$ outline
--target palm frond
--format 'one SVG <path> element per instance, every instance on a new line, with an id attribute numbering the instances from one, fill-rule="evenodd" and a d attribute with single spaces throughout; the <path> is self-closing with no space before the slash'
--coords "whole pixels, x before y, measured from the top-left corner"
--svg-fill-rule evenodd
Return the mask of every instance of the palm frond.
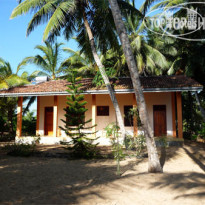
<path id="1" fill-rule="evenodd" d="M 12 19 L 20 15 L 28 13 L 29 11 L 33 12 L 37 10 L 35 9 L 40 9 L 42 6 L 48 2 L 50 1 L 48 0 L 26 0 L 22 2 L 12 11 L 12 13 L 10 17 L 10 19 Z"/>
<path id="2" fill-rule="evenodd" d="M 54 12 L 51 17 L 46 27 L 43 35 L 43 39 L 44 41 L 48 39 L 49 33 L 52 33 L 56 31 L 57 30 L 59 30 L 59 26 L 65 25 L 66 23 L 67 18 L 66 17 L 67 13 L 73 12 L 73 11 L 75 8 L 75 0 L 68 0 L 65 2 L 63 2 L 58 5 L 58 7 L 56 7 Z"/>

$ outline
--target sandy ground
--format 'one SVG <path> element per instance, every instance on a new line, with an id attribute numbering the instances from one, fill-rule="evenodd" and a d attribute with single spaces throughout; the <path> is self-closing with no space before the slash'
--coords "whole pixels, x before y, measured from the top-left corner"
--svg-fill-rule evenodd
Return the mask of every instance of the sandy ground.
<path id="1" fill-rule="evenodd" d="M 111 160 L 68 160 L 64 158 L 36 157 L 23 158 L 0 155 L 0 204 L 79 204 L 88 205 L 96 204 L 127 205 L 138 204 L 142 205 L 163 204 L 178 204 L 183 205 L 187 204 L 198 205 L 198 204 L 205 205 L 205 149 L 204 145 L 199 145 L 193 144 L 191 145 L 186 145 L 182 148 L 173 147 L 168 149 L 166 162 L 165 162 L 163 174 L 147 174 L 147 159 L 128 158 L 122 162 L 122 177 L 116 176 L 116 170 L 115 161 Z"/>

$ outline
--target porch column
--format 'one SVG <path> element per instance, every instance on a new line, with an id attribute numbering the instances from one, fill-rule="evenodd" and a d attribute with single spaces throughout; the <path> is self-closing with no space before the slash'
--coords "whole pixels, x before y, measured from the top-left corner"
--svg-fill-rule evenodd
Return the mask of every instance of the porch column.
<path id="1" fill-rule="evenodd" d="M 39 127 L 40 113 L 40 96 L 38 96 L 37 99 L 37 115 L 36 128 L 36 134 L 37 136 L 41 133 L 39 131 Z"/>
<path id="2" fill-rule="evenodd" d="M 177 105 L 177 114 L 178 130 L 178 136 L 179 138 L 183 138 L 183 128 L 182 113 L 182 104 L 181 93 L 179 92 L 176 93 Z"/>
<path id="3" fill-rule="evenodd" d="M 57 137 L 58 135 L 58 96 L 54 96 L 54 101 L 53 116 L 53 137 Z"/>
<path id="4" fill-rule="evenodd" d="M 96 133 L 96 126 L 93 125 L 96 125 L 96 96 L 94 93 L 92 96 L 92 126 L 94 126 L 92 129 L 93 134 L 94 132 L 93 136 L 95 137 L 96 135 L 95 131 Z"/>
<path id="5" fill-rule="evenodd" d="M 175 92 L 172 92 L 172 123 L 173 137 L 176 137 L 176 112 L 175 97 Z"/>
<path id="6" fill-rule="evenodd" d="M 137 117 L 135 116 L 133 116 L 133 130 L 134 128 L 133 132 L 133 136 L 136 137 L 138 134 L 137 119 Z M 137 104 L 134 92 L 133 94 L 133 108 L 137 108 Z"/>
<path id="7" fill-rule="evenodd" d="M 21 137 L 22 135 L 22 111 L 23 97 L 18 97 L 18 101 L 17 114 L 17 126 L 16 135 L 17 137 Z"/>

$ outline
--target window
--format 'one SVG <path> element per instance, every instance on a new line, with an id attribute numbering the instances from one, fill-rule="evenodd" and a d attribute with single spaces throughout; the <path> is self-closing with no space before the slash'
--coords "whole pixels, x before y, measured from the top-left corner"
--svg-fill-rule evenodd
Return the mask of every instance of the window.
<path id="1" fill-rule="evenodd" d="M 97 106 L 97 116 L 109 116 L 109 106 Z"/>
<path id="2" fill-rule="evenodd" d="M 133 106 L 129 105 L 130 106 L 124 106 L 124 126 L 128 127 L 133 126 L 133 117 L 130 111 L 131 111 L 132 108 L 133 110 Z"/>

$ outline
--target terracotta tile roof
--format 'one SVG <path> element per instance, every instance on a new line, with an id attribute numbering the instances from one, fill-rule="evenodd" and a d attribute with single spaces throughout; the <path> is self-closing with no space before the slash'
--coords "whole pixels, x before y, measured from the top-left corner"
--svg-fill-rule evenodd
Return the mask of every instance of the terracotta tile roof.
<path id="1" fill-rule="evenodd" d="M 203 88 L 201 84 L 190 78 L 183 76 L 153 76 L 151 77 L 140 77 L 141 83 L 144 90 L 145 91 L 153 90 L 153 91 L 158 89 L 167 91 L 165 90 L 173 89 L 182 90 L 186 88 L 186 90 L 188 90 L 194 87 L 194 88 L 198 88 L 202 89 Z M 49 81 L 34 85 L 30 85 L 11 88 L 8 90 L 4 90 L 0 91 L 0 95 L 24 93 L 26 94 L 29 93 L 61 93 L 66 92 L 68 83 L 67 80 L 59 80 L 53 81 Z M 124 89 L 133 89 L 132 83 L 130 78 L 120 78 L 118 79 L 111 79 L 111 82 L 114 86 L 116 90 Z M 82 82 L 82 90 L 92 91 L 93 90 L 106 90 L 105 86 L 100 87 L 96 87 L 92 84 L 92 80 L 91 78 L 87 78 L 80 81 L 81 84 Z"/>

